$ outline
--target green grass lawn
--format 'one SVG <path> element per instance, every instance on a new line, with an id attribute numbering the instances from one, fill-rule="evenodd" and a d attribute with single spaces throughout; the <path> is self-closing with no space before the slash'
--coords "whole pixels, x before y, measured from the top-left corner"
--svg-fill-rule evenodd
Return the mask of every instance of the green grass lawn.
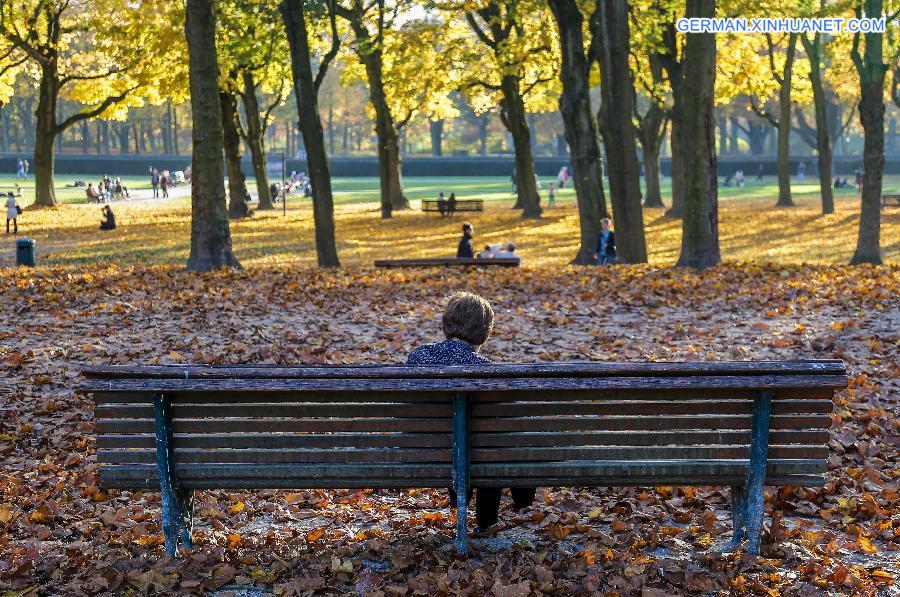
<path id="1" fill-rule="evenodd" d="M 509 179 L 504 177 L 406 177 L 404 181 L 404 191 L 409 199 L 416 200 L 436 198 L 439 192 L 456 193 L 457 199 L 480 198 L 489 201 L 510 201 L 514 197 Z M 336 204 L 365 203 L 377 203 L 380 197 L 379 182 L 376 177 L 333 178 Z M 748 181 L 743 188 L 719 186 L 720 200 L 777 197 L 777 178 L 768 175 L 762 183 Z M 100 181 L 100 176 L 76 175 L 57 175 L 56 180 L 57 199 L 63 203 L 86 203 L 85 189 L 68 186 L 78 179 L 96 183 Z M 34 177 L 17 182 L 14 175 L 0 175 L 0 192 L 12 191 L 19 182 L 25 195 L 24 205 L 30 204 L 34 196 Z M 803 182 L 793 181 L 792 192 L 799 198 L 820 194 L 817 179 L 808 178 Z M 149 176 L 121 176 L 125 185 L 132 191 L 150 189 Z M 900 192 L 900 175 L 885 176 L 884 192 Z M 574 200 L 574 191 L 570 183 L 568 187 L 557 192 L 557 200 L 561 202 Z M 667 202 L 671 192 L 671 179 L 665 177 L 662 182 L 663 199 Z M 546 203 L 546 193 L 550 183 L 556 180 L 552 177 L 541 177 L 542 199 Z M 856 193 L 855 188 L 835 190 L 835 197 L 853 197 Z M 253 191 L 256 181 L 249 177 L 248 184 Z"/>

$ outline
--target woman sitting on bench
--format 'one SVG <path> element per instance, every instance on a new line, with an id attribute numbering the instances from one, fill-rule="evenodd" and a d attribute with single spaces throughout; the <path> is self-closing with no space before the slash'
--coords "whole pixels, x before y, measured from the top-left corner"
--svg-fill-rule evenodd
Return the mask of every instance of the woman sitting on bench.
<path id="1" fill-rule="evenodd" d="M 419 346 L 410 353 L 407 360 L 407 365 L 422 365 L 429 366 L 490 364 L 490 360 L 479 354 L 480 348 L 488 339 L 493 328 L 494 313 L 490 303 L 483 297 L 466 292 L 459 292 L 450 297 L 442 317 L 442 329 L 446 338 L 444 342 Z M 484 532 L 497 523 L 502 490 L 498 488 L 477 488 L 476 499 L 476 532 Z M 533 502 L 536 492 L 535 488 L 512 488 L 511 491 L 515 509 L 528 507 Z M 451 505 L 456 505 L 456 496 L 451 488 Z"/>

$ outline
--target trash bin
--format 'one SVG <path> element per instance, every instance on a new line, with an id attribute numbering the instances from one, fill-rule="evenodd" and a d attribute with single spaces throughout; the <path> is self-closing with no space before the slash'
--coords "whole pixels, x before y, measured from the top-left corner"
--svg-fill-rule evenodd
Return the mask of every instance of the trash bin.
<path id="1" fill-rule="evenodd" d="M 17 266 L 26 266 L 31 267 L 35 266 L 35 240 L 28 238 L 22 238 L 16 240 L 16 262 Z"/>

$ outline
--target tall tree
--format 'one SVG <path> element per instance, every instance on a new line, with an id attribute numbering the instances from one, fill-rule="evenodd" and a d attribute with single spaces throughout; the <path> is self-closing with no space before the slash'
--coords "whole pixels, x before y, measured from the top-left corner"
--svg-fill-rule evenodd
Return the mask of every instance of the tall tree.
<path id="1" fill-rule="evenodd" d="M 525 97 L 537 86 L 556 78 L 555 68 L 557 63 L 553 54 L 553 44 L 543 24 L 538 6 L 525 0 L 483 0 L 470 7 L 466 6 L 465 17 L 477 38 L 489 51 L 491 64 L 485 77 L 475 77 L 472 84 L 500 93 L 500 118 L 512 138 L 515 155 L 517 205 L 525 218 L 540 218 L 542 211 L 536 182 L 530 129 L 527 121 Z M 541 68 L 541 60 L 546 65 L 548 60 L 552 60 L 549 70 Z M 537 72 L 528 73 L 526 69 Z"/>
<path id="2" fill-rule="evenodd" d="M 692 33 L 687 35 L 684 52 L 683 71 L 684 106 L 685 129 L 692 133 L 683 135 L 684 167 L 684 209 L 681 253 L 677 265 L 681 267 L 707 268 L 721 261 L 718 239 L 718 211 L 714 108 L 716 69 L 716 35 L 709 33 Z M 687 18 L 713 18 L 715 14 L 715 0 L 687 0 L 686 14 Z"/>
<path id="3" fill-rule="evenodd" d="M 353 48 L 366 71 L 371 104 L 375 113 L 375 126 L 378 143 L 379 176 L 381 185 L 381 209 L 383 218 L 390 218 L 394 210 L 401 210 L 409 207 L 409 202 L 403 193 L 401 172 L 402 168 L 398 133 L 386 94 L 384 80 L 384 44 L 386 27 L 390 25 L 389 20 L 396 11 L 389 11 L 384 0 L 377 0 L 372 4 L 359 0 L 350 0 L 348 5 L 335 4 L 336 13 L 348 23 L 354 35 Z"/>
<path id="4" fill-rule="evenodd" d="M 859 32 L 854 34 L 851 57 L 859 76 L 860 91 L 859 114 L 864 133 L 863 164 L 863 182 L 859 231 L 856 249 L 851 264 L 869 263 L 878 264 L 883 263 L 880 246 L 881 200 L 885 158 L 884 153 L 884 141 L 885 85 L 888 68 L 883 55 L 884 34 L 880 33 L 865 33 L 862 54 L 859 47 L 863 37 Z M 859 0 L 853 5 L 857 17 L 880 18 L 884 9 L 882 0 Z M 897 16 L 896 12 L 888 20 L 888 28 Z"/>
<path id="5" fill-rule="evenodd" d="M 294 87 L 300 126 L 303 135 L 312 190 L 317 258 L 319 267 L 340 267 L 336 246 L 333 201 L 330 173 L 318 103 L 318 93 L 330 65 L 339 50 L 339 40 L 336 22 L 334 0 L 326 0 L 325 7 L 319 2 L 306 4 L 307 0 L 281 0 L 280 9 L 289 40 Z M 314 22 L 321 23 L 324 15 L 328 28 L 331 45 L 324 54 L 318 57 L 319 67 L 313 71 L 313 57 L 307 25 L 307 18 Z"/>
<path id="6" fill-rule="evenodd" d="M 602 162 L 596 126 L 590 100 L 590 69 L 584 41 L 584 17 L 576 0 L 548 0 L 559 30 L 561 53 L 561 65 L 560 76 L 562 84 L 559 107 L 563 120 L 565 136 L 570 150 L 570 156 L 573 169 L 573 181 L 578 201 L 580 232 L 580 247 L 572 263 L 584 265 L 592 263 L 592 256 L 600 230 L 600 220 L 608 216 L 603 186 Z"/>
<path id="7" fill-rule="evenodd" d="M 252 216 L 249 204 L 251 198 L 246 185 L 246 178 L 242 170 L 241 159 L 241 137 L 239 131 L 239 118 L 236 93 L 220 87 L 219 96 L 221 109 L 223 133 L 223 143 L 226 171 L 228 179 L 228 210 L 229 218 L 236 219 Z"/>
<path id="8" fill-rule="evenodd" d="M 809 36 L 804 33 L 800 34 L 800 38 L 808 59 L 810 67 L 810 78 L 814 99 L 815 125 L 815 143 L 817 154 L 821 197 L 822 213 L 828 214 L 834 213 L 834 202 L 832 186 L 832 152 L 827 113 L 827 102 L 824 79 L 822 71 L 823 52 L 825 43 L 822 34 L 817 32 Z M 797 107 L 798 120 L 803 119 L 802 110 Z M 825 10 L 825 1 L 822 0 L 822 10 Z"/>
<path id="9" fill-rule="evenodd" d="M 683 217 L 685 204 L 685 177 L 684 162 L 687 155 L 685 151 L 685 137 L 691 137 L 697 133 L 685 127 L 686 120 L 695 115 L 686 114 L 684 106 L 686 90 L 684 73 L 685 69 L 683 50 L 676 31 L 675 3 L 658 0 L 653 2 L 646 12 L 648 18 L 659 20 L 661 33 L 658 46 L 655 50 L 656 58 L 665 70 L 670 87 L 672 100 L 669 110 L 670 121 L 671 169 L 672 199 L 671 204 L 665 215 L 672 217 Z"/>
<path id="10" fill-rule="evenodd" d="M 174 7 L 163 0 L 141 0 L 137 3 L 126 0 L 95 0 L 89 3 L 74 3 L 68 0 L 0 0 L 0 36 L 18 52 L 26 56 L 33 66 L 37 78 L 38 100 L 35 115 L 34 169 L 35 175 L 35 205 L 52 207 L 57 203 L 53 180 L 55 164 L 55 145 L 58 137 L 72 126 L 102 115 L 118 104 L 136 96 L 138 89 L 149 87 L 165 76 L 164 69 L 169 63 L 164 56 L 177 41 L 168 36 L 170 27 L 151 27 L 145 15 L 151 14 L 164 23 L 173 18 Z M 64 94 L 82 102 L 83 108 L 62 118 L 60 100 Z M 110 14 L 116 15 L 116 27 L 109 26 Z"/>
<path id="11" fill-rule="evenodd" d="M 192 115 L 193 119 L 192 136 L 193 145 L 191 190 L 192 196 L 191 251 L 187 266 L 191 271 L 205 271 L 226 266 L 241 267 L 233 253 L 225 195 L 222 150 L 224 143 L 223 124 L 218 82 L 219 73 L 215 41 L 215 14 L 213 0 L 186 0 L 185 32 L 188 48 Z"/>
<path id="12" fill-rule="evenodd" d="M 633 119 L 634 107 L 634 85 L 629 64 L 630 54 L 630 30 L 626 0 L 606 0 L 597 4 L 598 10 L 592 15 L 591 26 L 593 41 L 592 56 L 599 62 L 602 102 L 597 117 L 599 129 L 603 136 L 609 169 L 609 182 L 616 232 L 616 254 L 629 263 L 647 263 L 647 253 L 642 214 L 639 164 L 637 156 Z"/>

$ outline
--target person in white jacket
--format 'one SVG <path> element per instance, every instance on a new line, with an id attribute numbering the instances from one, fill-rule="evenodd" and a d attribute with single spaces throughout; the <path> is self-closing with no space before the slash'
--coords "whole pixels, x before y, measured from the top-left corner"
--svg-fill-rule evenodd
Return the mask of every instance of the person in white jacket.
<path id="1" fill-rule="evenodd" d="M 10 234 L 10 222 L 12 222 L 14 230 L 13 234 L 17 236 L 18 228 L 17 223 L 18 211 L 18 207 L 16 203 L 15 193 L 9 192 L 5 202 L 7 214 L 6 223 L 6 233 Z"/>

